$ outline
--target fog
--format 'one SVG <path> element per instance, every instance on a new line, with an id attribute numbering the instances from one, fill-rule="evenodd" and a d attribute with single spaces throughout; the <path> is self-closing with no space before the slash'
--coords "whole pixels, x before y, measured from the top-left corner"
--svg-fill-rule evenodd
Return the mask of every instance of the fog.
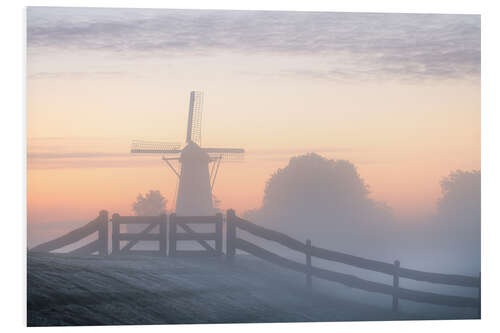
<path id="1" fill-rule="evenodd" d="M 398 259 L 404 267 L 436 272 L 477 275 L 480 269 L 480 171 L 450 171 L 450 175 L 443 175 L 441 183 L 442 197 L 438 200 L 434 214 L 425 218 L 396 218 L 387 204 L 371 199 L 369 184 L 365 183 L 354 164 L 345 160 L 329 160 L 317 154 L 312 153 L 291 158 L 287 166 L 278 170 L 267 180 L 261 209 L 244 212 L 244 218 L 256 223 L 285 233 L 301 241 L 310 239 L 313 245 L 377 260 L 392 262 Z M 287 252 L 281 249 L 283 254 Z"/>
<path id="2" fill-rule="evenodd" d="M 99 316 L 71 318 L 69 322 L 96 323 L 104 324 L 117 323 L 114 318 L 119 317 L 120 323 L 152 323 L 148 307 L 160 307 L 170 315 L 165 319 L 162 311 L 157 323 L 174 322 L 214 322 L 373 320 L 391 319 L 391 296 L 352 288 L 339 283 L 313 278 L 311 294 L 307 294 L 303 273 L 289 271 L 238 251 L 232 266 L 218 259 L 196 258 L 190 260 L 184 258 L 122 257 L 118 260 L 107 256 L 92 260 L 92 264 L 84 257 L 32 255 L 28 283 L 34 291 L 28 301 L 30 323 L 38 324 L 38 320 L 67 324 L 63 315 L 66 311 L 50 311 L 50 316 L 46 318 L 46 307 L 58 308 L 56 303 L 39 303 L 41 299 L 55 290 L 62 295 L 78 293 L 78 301 L 64 306 L 75 309 L 88 303 L 105 305 Z M 442 196 L 436 203 L 436 213 L 424 219 L 409 218 L 402 220 L 395 217 L 389 206 L 372 198 L 369 186 L 358 172 L 354 164 L 346 160 L 330 160 L 314 153 L 291 158 L 287 166 L 274 172 L 267 182 L 261 209 L 244 212 L 243 217 L 262 226 L 282 232 L 302 241 L 310 239 L 313 245 L 385 262 L 400 261 L 402 267 L 431 272 L 476 275 L 480 272 L 480 171 L 452 171 L 441 179 Z M 398 319 L 432 319 L 477 318 L 477 309 L 431 305 L 400 299 Z M 56 281 L 74 282 L 73 270 L 85 265 L 85 275 L 80 275 L 79 286 L 98 289 L 105 285 L 107 289 L 82 300 L 77 288 L 62 288 L 51 280 L 43 278 L 46 265 L 61 267 Z M 348 273 L 367 280 L 392 285 L 392 276 L 314 258 L 311 265 L 342 273 Z M 477 297 L 477 289 L 433 284 L 401 278 L 400 287 L 455 296 Z M 140 194 L 133 205 L 136 215 L 165 213 L 165 200 L 159 191 L 151 191 L 144 196 Z M 282 256 L 305 263 L 305 255 L 238 229 L 238 236 Z M 213 317 L 205 317 L 205 310 L 199 310 L 200 319 L 182 317 L 186 311 L 192 312 L 193 306 L 206 310 L 205 301 L 221 310 Z M 190 290 L 197 289 L 190 297 L 176 297 L 175 290 Z M 256 311 L 263 306 L 279 309 L 269 315 Z M 141 307 L 137 310 L 131 298 L 141 299 Z M 123 316 L 124 311 L 133 311 L 135 316 Z M 190 243 L 177 249 L 193 249 Z M 142 249 L 152 245 L 148 243 L 142 245 Z M 84 238 L 77 246 L 89 240 Z M 129 290 L 133 283 L 134 291 Z"/>

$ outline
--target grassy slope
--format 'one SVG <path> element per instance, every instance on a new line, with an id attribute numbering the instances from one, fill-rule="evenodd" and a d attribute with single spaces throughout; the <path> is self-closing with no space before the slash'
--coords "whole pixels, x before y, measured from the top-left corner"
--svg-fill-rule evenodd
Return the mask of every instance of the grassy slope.
<path id="1" fill-rule="evenodd" d="M 189 323 L 279 322 L 369 320 L 386 320 L 395 319 L 387 307 L 368 306 L 345 300 L 335 295 L 334 290 L 314 291 L 312 297 L 306 292 L 304 275 L 276 267 L 249 256 L 238 255 L 233 265 L 226 264 L 223 259 L 211 258 L 166 258 L 138 257 L 105 258 L 31 253 L 28 257 L 28 326 L 148 324 Z M 399 315 L 398 319 L 422 319 L 422 316 Z"/>

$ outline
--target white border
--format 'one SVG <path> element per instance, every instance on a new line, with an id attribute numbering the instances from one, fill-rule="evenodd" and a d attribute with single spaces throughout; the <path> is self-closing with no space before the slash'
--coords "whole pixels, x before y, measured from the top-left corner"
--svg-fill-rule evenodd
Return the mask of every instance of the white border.
<path id="1" fill-rule="evenodd" d="M 139 1 L 121 0 L 79 1 L 75 0 L 43 1 L 20 1 L 2 2 L 0 34 L 2 43 L 1 70 L 1 101 L 1 157 L 1 200 L 3 211 L 1 246 L 2 261 L 0 311 L 3 328 L 26 328 L 26 262 L 25 251 L 26 247 L 25 158 L 25 96 L 24 92 L 25 60 L 24 40 L 25 36 L 24 6 L 74 6 L 148 8 L 191 8 L 236 9 L 357 11 L 368 12 L 445 13 L 482 14 L 482 174 L 483 270 L 483 320 L 396 322 L 366 322 L 344 323 L 207 325 L 143 326 L 94 327 L 80 328 L 84 330 L 111 331 L 118 329 L 122 332 L 136 330 L 159 331 L 172 330 L 181 332 L 203 330 L 223 332 L 236 330 L 246 332 L 262 329 L 301 331 L 308 329 L 323 332 L 335 330 L 361 332 L 367 331 L 412 332 L 452 330 L 456 332 L 469 332 L 473 330 L 492 331 L 499 325 L 496 318 L 498 314 L 498 265 L 495 261 L 498 250 L 498 234 L 497 192 L 500 187 L 499 176 L 499 111 L 498 96 L 500 91 L 498 61 L 500 57 L 498 44 L 500 19 L 495 1 L 442 1 L 431 0 L 407 1 L 369 1 L 329 1 L 303 0 L 285 1 L 259 0 L 239 2 L 218 0 L 202 1 L 147 0 Z M 35 330 L 46 331 L 54 328 L 41 328 Z"/>

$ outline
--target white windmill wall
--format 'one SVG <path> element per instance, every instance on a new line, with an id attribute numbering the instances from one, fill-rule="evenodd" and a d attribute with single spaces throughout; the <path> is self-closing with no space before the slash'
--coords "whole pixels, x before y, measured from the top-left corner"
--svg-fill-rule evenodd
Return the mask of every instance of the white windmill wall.
<path id="1" fill-rule="evenodd" d="M 191 142 L 182 151 L 180 160 L 181 164 L 181 170 L 176 207 L 176 215 L 190 216 L 211 215 L 215 213 L 212 203 L 212 197 L 208 165 L 209 163 L 209 156 L 195 143 Z"/>

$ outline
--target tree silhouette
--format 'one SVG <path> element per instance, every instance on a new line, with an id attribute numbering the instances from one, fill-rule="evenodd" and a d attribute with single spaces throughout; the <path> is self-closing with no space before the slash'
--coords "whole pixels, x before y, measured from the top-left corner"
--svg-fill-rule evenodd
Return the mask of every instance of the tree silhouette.
<path id="1" fill-rule="evenodd" d="M 469 224 L 479 222 L 480 218 L 481 188 L 481 174 L 479 170 L 466 171 L 459 170 L 452 172 L 447 176 L 443 178 L 440 183 L 441 187 L 442 195 L 438 202 L 438 214 L 442 217 L 449 217 Z"/>
<path id="2" fill-rule="evenodd" d="M 136 201 L 133 203 L 132 207 L 134 211 L 137 216 L 155 216 L 163 214 L 166 214 L 166 207 L 167 201 L 162 195 L 159 191 L 155 190 L 151 190 L 144 196 L 140 193 L 137 197 Z"/>
<path id="3" fill-rule="evenodd" d="M 437 207 L 437 212 L 438 224 L 447 229 L 450 238 L 464 242 L 464 245 L 469 244 L 476 244 L 478 249 L 480 242 L 481 199 L 481 172 L 478 170 L 467 171 L 457 170 L 442 179 L 440 183 L 442 192 L 442 197 L 438 200 Z"/>
<path id="4" fill-rule="evenodd" d="M 260 209 L 246 212 L 245 217 L 269 226 L 278 228 L 282 231 L 301 238 L 310 237 L 318 241 L 322 240 L 331 247 L 331 240 L 346 243 L 355 240 L 360 241 L 360 237 L 364 237 L 371 232 L 382 232 L 376 222 L 388 222 L 392 217 L 390 209 L 382 203 L 376 202 L 369 197 L 369 187 L 359 175 L 354 165 L 347 160 L 330 160 L 314 153 L 291 158 L 288 165 L 284 168 L 277 170 L 267 181 L 264 193 L 263 203 Z"/>
<path id="5" fill-rule="evenodd" d="M 293 157 L 284 169 L 278 169 L 266 183 L 263 205 L 265 207 L 280 207 L 296 209 L 327 208 L 333 205 L 344 210 L 355 204 L 371 202 L 367 197 L 369 193 L 368 187 L 360 177 L 354 165 L 344 160 L 329 160 L 313 153 L 302 156 Z"/>
<path id="6" fill-rule="evenodd" d="M 428 236 L 434 243 L 436 247 L 453 254 L 453 258 L 464 267 L 471 272 L 476 272 L 480 270 L 481 250 L 481 174 L 480 170 L 475 170 L 467 171 L 457 170 L 444 177 L 440 181 L 442 196 L 437 202 L 437 211 L 435 215 L 432 233 Z"/>

